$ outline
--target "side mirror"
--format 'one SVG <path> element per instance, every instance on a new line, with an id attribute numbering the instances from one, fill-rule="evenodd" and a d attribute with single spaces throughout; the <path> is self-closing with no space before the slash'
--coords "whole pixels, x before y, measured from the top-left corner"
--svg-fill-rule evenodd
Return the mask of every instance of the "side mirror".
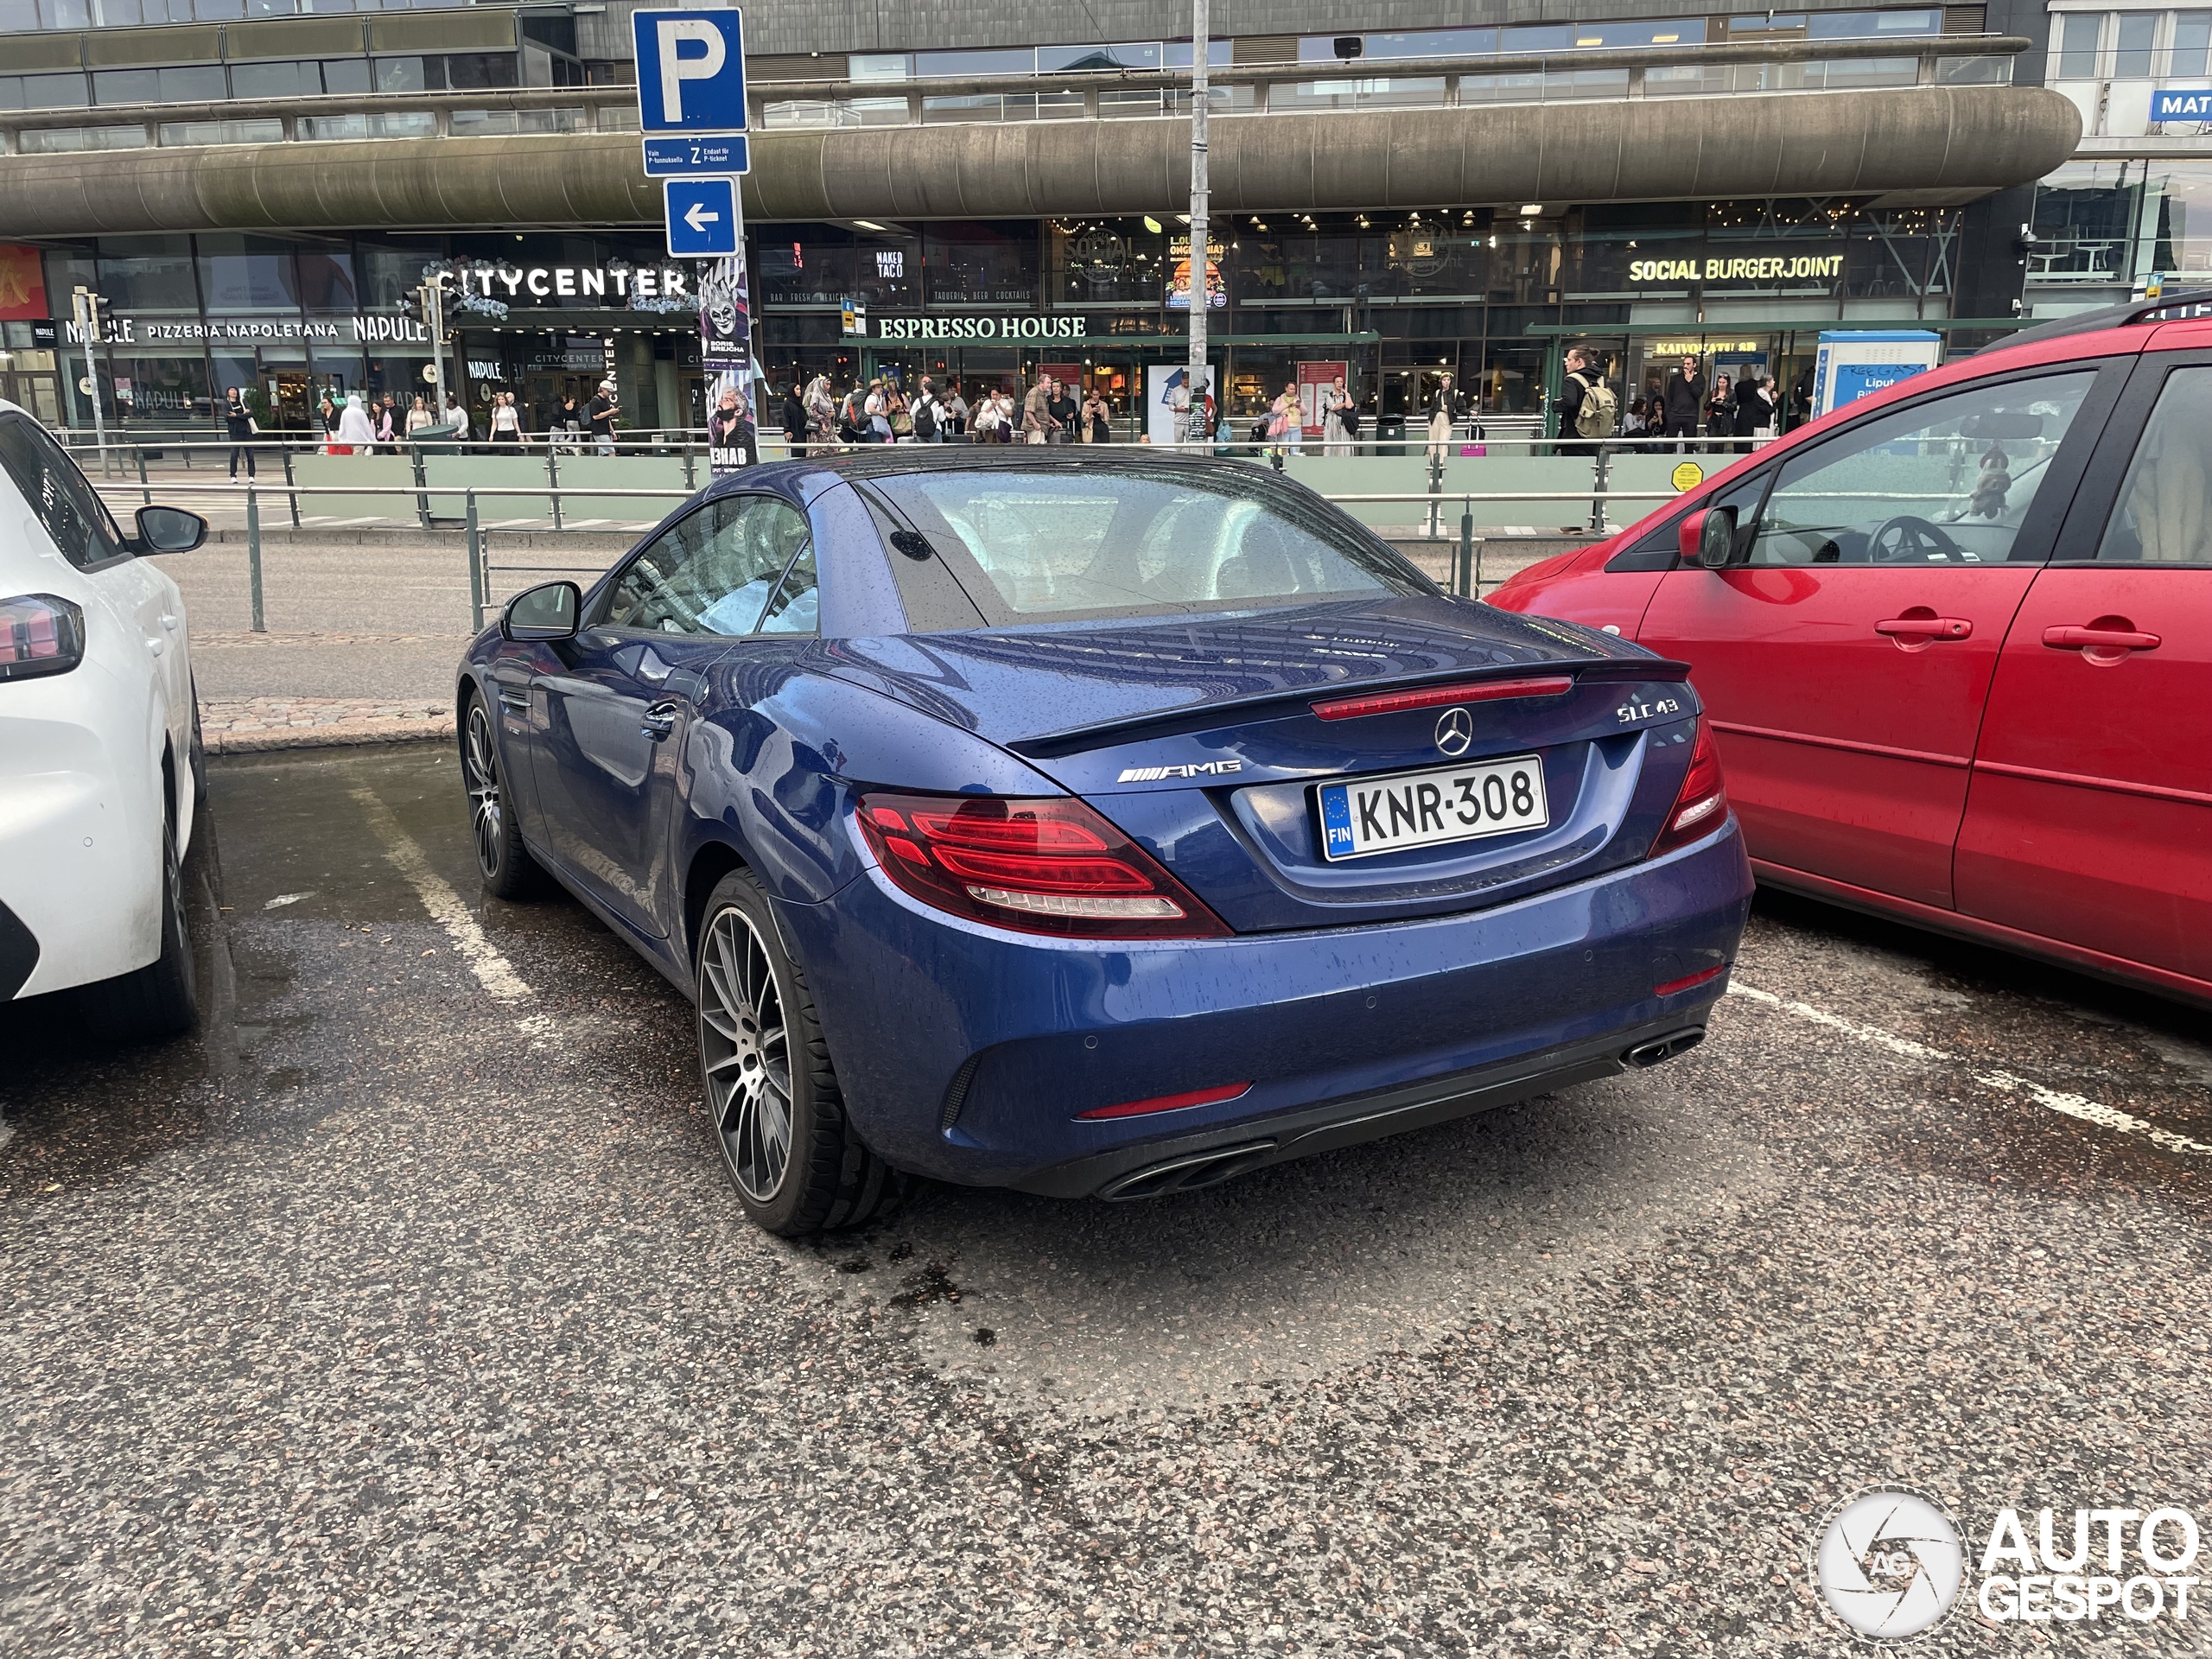
<path id="1" fill-rule="evenodd" d="M 203 544 L 208 524 L 201 516 L 178 508 L 159 505 L 142 506 L 136 513 L 137 540 L 141 556 L 191 551 Z"/>
<path id="2" fill-rule="evenodd" d="M 557 640 L 573 638 L 577 632 L 582 594 L 575 582 L 561 581 L 528 589 L 510 600 L 502 611 L 499 626 L 502 637 L 510 641 Z"/>
<path id="3" fill-rule="evenodd" d="M 1715 570 L 1726 568 L 1732 561 L 1735 543 L 1736 510 L 1729 506 L 1716 506 L 1688 514 L 1681 522 L 1678 534 L 1681 558 Z"/>

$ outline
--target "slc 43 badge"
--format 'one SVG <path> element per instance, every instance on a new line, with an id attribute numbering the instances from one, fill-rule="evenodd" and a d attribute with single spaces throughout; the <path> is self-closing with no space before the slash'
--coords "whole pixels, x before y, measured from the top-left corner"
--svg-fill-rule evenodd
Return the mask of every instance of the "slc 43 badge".
<path id="1" fill-rule="evenodd" d="M 1615 710 L 1617 718 L 1623 724 L 1681 713 L 1682 709 L 1677 699 L 1663 698 L 1650 702 L 1623 704 Z"/>

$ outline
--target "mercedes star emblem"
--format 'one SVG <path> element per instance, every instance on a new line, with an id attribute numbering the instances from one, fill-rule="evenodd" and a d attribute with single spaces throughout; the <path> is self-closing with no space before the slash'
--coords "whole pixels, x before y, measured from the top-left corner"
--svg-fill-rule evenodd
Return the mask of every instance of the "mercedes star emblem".
<path id="1" fill-rule="evenodd" d="M 1473 731 L 1471 717 L 1467 709 L 1462 707 L 1450 709 L 1440 717 L 1435 730 L 1435 745 L 1445 756 L 1455 758 L 1464 753 L 1471 745 Z"/>

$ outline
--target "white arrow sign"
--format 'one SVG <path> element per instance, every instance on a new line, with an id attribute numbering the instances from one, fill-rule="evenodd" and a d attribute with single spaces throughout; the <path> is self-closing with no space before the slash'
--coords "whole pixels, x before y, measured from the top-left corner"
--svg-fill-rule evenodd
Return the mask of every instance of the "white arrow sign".
<path id="1" fill-rule="evenodd" d="M 694 202 L 683 216 L 684 222 L 696 232 L 703 233 L 707 226 L 720 221 L 720 213 L 706 211 L 703 202 Z"/>

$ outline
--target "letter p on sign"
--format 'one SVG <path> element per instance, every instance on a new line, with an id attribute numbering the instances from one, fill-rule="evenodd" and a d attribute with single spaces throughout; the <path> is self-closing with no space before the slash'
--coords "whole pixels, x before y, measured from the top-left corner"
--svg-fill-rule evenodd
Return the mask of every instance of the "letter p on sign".
<path id="1" fill-rule="evenodd" d="M 632 14 L 636 49 L 640 127 L 645 133 L 732 133 L 746 127 L 743 44 L 741 12 L 734 9 L 707 10 L 643 10 Z"/>

